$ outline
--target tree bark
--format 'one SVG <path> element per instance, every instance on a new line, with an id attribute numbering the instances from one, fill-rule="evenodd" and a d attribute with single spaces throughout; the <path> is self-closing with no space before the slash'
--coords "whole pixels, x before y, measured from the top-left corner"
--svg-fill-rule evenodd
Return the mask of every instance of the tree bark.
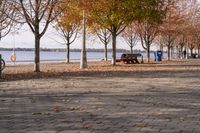
<path id="1" fill-rule="evenodd" d="M 168 61 L 170 61 L 171 53 L 170 49 L 171 51 L 170 45 L 167 46 L 168 50 Z"/>
<path id="2" fill-rule="evenodd" d="M 66 60 L 68 64 L 70 61 L 70 44 L 67 44 L 67 59 Z"/>
<path id="3" fill-rule="evenodd" d="M 178 58 L 181 59 L 181 56 L 182 52 L 181 48 L 178 48 Z"/>
<path id="4" fill-rule="evenodd" d="M 133 46 L 129 47 L 131 48 L 131 54 L 133 54 Z"/>
<path id="5" fill-rule="evenodd" d="M 163 45 L 164 44 L 160 43 L 160 51 L 163 51 Z"/>
<path id="6" fill-rule="evenodd" d="M 174 50 L 174 47 L 170 45 L 170 60 L 173 56 Z"/>
<path id="7" fill-rule="evenodd" d="M 34 33 L 35 37 L 35 58 L 34 71 L 36 72 L 40 72 L 40 38 L 39 29 L 39 25 L 36 25 L 35 28 L 35 35 Z"/>
<path id="8" fill-rule="evenodd" d="M 108 55 L 107 44 L 105 44 L 105 61 L 109 60 L 108 59 Z"/>
<path id="9" fill-rule="evenodd" d="M 183 56 L 183 47 L 181 45 L 180 48 L 179 56 L 182 60 Z"/>
<path id="10" fill-rule="evenodd" d="M 117 32 L 115 27 L 113 27 L 112 38 L 112 65 L 115 66 L 116 64 L 116 42 Z"/>
<path id="11" fill-rule="evenodd" d="M 193 51 L 192 47 L 190 50 L 190 55 L 192 58 Z"/>
<path id="12" fill-rule="evenodd" d="M 147 44 L 147 53 L 148 63 L 150 63 L 150 46 L 151 45 Z"/>

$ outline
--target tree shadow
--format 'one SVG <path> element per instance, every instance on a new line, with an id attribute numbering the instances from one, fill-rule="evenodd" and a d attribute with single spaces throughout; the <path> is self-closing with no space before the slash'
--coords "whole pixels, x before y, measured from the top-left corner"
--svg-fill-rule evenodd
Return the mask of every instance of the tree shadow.
<path id="1" fill-rule="evenodd" d="M 126 71 L 121 70 L 113 71 L 86 71 L 68 72 L 44 72 L 36 73 L 30 72 L 14 74 L 4 74 L 3 77 L 2 81 L 8 81 L 27 80 L 34 79 L 53 78 L 62 78 L 81 77 L 88 77 L 99 78 L 118 77 L 123 78 L 127 77 L 134 78 L 168 78 L 172 77 L 183 78 L 200 78 L 199 71 L 200 73 L 200 70 L 175 70 L 171 69 L 173 70 L 152 70 L 154 71 L 148 70 L 144 70 L 130 71 L 124 70 Z"/>
<path id="2" fill-rule="evenodd" d="M 158 132 L 162 130 L 171 131 L 183 131 L 190 132 L 192 127 L 194 127 L 194 123 L 200 124 L 199 120 L 200 116 L 195 114 L 199 111 L 200 104 L 193 104 L 200 100 L 200 92 L 195 90 L 180 92 L 173 92 L 168 90 L 162 91 L 157 90 L 153 92 L 142 92 L 138 95 L 133 92 L 131 93 L 103 92 L 94 92 L 80 93 L 74 92 L 62 94 L 64 93 L 40 94 L 11 94 L 1 97 L 0 108 L 0 119 L 1 123 L 0 126 L 2 131 L 28 132 L 31 131 L 54 131 L 58 132 L 63 131 L 72 131 L 76 132 L 80 131 L 97 132 L 104 132 L 108 133 L 115 132 L 128 132 L 132 133 L 135 132 L 139 133 L 148 132 Z"/>

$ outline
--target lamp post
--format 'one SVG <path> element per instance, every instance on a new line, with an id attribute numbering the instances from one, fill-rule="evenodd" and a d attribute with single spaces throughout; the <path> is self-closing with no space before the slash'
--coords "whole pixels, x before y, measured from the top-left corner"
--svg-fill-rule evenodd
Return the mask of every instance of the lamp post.
<path id="1" fill-rule="evenodd" d="M 83 11 L 83 38 L 82 47 L 81 54 L 80 69 L 88 68 L 87 67 L 87 61 L 86 46 L 86 21 L 85 12 L 85 8 Z"/>

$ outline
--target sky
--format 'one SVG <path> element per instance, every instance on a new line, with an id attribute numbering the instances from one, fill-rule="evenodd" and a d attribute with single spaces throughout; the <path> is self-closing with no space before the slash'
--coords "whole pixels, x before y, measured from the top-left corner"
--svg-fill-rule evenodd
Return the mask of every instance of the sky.
<path id="1" fill-rule="evenodd" d="M 14 46 L 17 48 L 34 48 L 34 38 L 33 33 L 32 33 L 27 25 L 25 25 L 16 33 L 11 33 L 5 37 L 0 41 L 0 47 L 7 48 L 13 48 Z M 56 30 L 51 27 L 53 26 L 50 25 L 46 33 L 41 39 L 41 48 L 65 48 L 66 46 L 66 45 L 60 44 L 64 42 L 62 38 L 58 36 L 58 34 Z M 104 47 L 104 45 L 100 42 L 98 38 L 90 35 L 87 35 L 87 40 L 86 47 L 88 48 L 92 48 L 103 49 Z M 125 49 L 129 50 L 130 49 L 122 37 L 118 37 L 117 40 L 117 48 L 121 49 Z M 82 38 L 81 33 L 79 36 L 73 44 L 71 44 L 71 48 L 73 49 L 77 48 L 80 49 L 81 47 Z M 137 43 L 139 44 L 135 46 L 134 49 L 138 49 L 143 50 L 143 49 L 140 43 Z M 111 48 L 111 44 L 110 43 L 108 47 Z M 154 47 L 151 49 L 156 49 L 156 47 Z"/>

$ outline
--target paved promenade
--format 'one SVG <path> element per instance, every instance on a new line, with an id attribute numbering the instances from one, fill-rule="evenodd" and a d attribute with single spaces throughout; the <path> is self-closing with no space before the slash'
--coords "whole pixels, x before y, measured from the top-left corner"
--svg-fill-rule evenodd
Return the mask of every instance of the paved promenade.
<path id="1" fill-rule="evenodd" d="M 148 73 L 141 75 L 132 73 L 125 76 L 112 76 L 108 77 L 100 76 L 93 76 L 67 77 L 39 79 L 30 79 L 17 81 L 1 82 L 0 85 L 0 133 L 200 133 L 200 74 L 198 70 L 189 71 L 180 71 L 168 72 Z"/>

